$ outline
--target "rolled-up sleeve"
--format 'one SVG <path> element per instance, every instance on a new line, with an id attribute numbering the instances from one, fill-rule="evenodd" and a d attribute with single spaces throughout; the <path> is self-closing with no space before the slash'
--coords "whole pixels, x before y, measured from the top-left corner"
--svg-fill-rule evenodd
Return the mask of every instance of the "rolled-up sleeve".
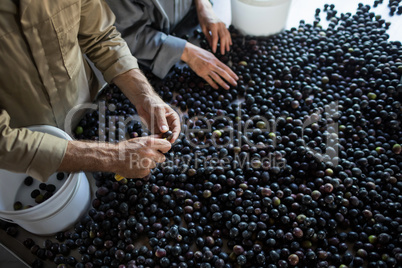
<path id="1" fill-rule="evenodd" d="M 171 35 L 167 35 L 161 32 L 156 31 L 153 29 L 147 28 L 143 33 L 142 39 L 143 38 L 142 42 L 147 45 L 139 46 L 143 48 L 148 46 L 149 43 L 154 44 L 159 40 L 161 44 L 157 47 L 154 48 L 153 52 L 155 53 L 154 58 L 147 61 L 149 63 L 149 67 L 154 74 L 160 78 L 164 78 L 175 64 L 181 60 L 181 56 L 184 50 L 187 41 L 183 39 Z M 148 48 L 149 49 L 139 49 L 138 53 L 134 52 L 134 55 L 139 58 L 141 64 L 144 57 L 148 54 L 153 50 Z"/>
<path id="2" fill-rule="evenodd" d="M 52 135 L 39 132 L 34 132 L 24 128 L 9 128 L 10 118 L 8 114 L 5 110 L 0 110 L 0 168 L 19 173 L 25 173 L 40 181 L 46 182 L 50 175 L 57 171 L 61 163 L 67 148 L 68 141 L 64 139 L 56 137 Z"/>
<path id="3" fill-rule="evenodd" d="M 158 12 L 153 5 L 151 1 L 141 4 L 128 0 L 115 1 L 109 0 L 107 2 L 116 16 L 116 20 L 115 24 L 118 30 L 126 41 L 132 54 L 136 57 L 141 64 L 151 69 L 154 74 L 160 78 L 164 78 L 175 64 L 180 61 L 186 42 L 185 40 L 165 33 L 159 30 L 160 25 L 158 25 L 160 18 L 158 18 Z"/>
<path id="4" fill-rule="evenodd" d="M 110 83 L 114 77 L 131 69 L 139 68 L 136 58 L 131 53 L 126 43 L 114 26 L 115 17 L 113 13 L 105 2 L 100 0 L 82 0 L 81 15 L 79 32 L 78 37 L 81 49 L 102 73 L 106 81 Z"/>

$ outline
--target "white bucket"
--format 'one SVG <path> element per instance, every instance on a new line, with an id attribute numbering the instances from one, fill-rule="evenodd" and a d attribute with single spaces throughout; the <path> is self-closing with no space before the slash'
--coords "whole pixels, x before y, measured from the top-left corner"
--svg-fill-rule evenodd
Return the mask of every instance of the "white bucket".
<path id="1" fill-rule="evenodd" d="M 55 184 L 57 189 L 53 196 L 45 201 L 30 208 L 14 211 L 14 203 L 17 201 L 27 204 L 34 202 L 30 195 L 31 191 L 38 188 L 40 182 L 35 180 L 31 186 L 26 186 L 23 181 L 27 176 L 26 174 L 14 173 L 4 170 L 0 170 L 0 218 L 4 220 L 14 222 L 29 232 L 40 235 L 50 235 L 66 229 L 70 227 L 86 212 L 90 202 L 90 189 L 88 180 L 83 172 L 76 173 L 72 173 L 61 181 L 56 178 L 56 173 L 52 175 L 45 184 Z M 34 126 L 27 128 L 33 131 L 45 132 L 64 139 L 71 140 L 71 138 L 63 131 L 57 128 L 50 126 Z"/>
<path id="2" fill-rule="evenodd" d="M 245 35 L 264 36 L 275 34 L 280 32 L 285 28 L 291 2 L 291 0 L 231 0 L 232 18 L 232 25 Z"/>

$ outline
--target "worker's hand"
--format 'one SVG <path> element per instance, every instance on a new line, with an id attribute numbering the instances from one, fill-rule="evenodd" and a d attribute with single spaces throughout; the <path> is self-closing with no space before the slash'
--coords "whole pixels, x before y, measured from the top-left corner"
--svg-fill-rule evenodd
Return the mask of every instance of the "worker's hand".
<path id="1" fill-rule="evenodd" d="M 180 119 L 177 113 L 168 105 L 156 94 L 148 94 L 137 97 L 133 104 L 134 104 L 137 110 L 138 114 L 147 126 L 148 129 L 154 134 L 159 134 L 164 133 L 170 130 L 172 131 L 172 139 L 168 140 L 172 143 L 178 138 L 180 131 Z"/>
<path id="2" fill-rule="evenodd" d="M 123 141 L 118 144 L 119 148 L 119 159 L 115 159 L 112 172 L 116 173 L 127 178 L 142 178 L 148 175 L 152 169 L 156 167 L 157 163 L 161 163 L 165 161 L 165 156 L 162 154 L 169 151 L 171 147 L 170 142 L 164 139 L 152 137 L 141 137 Z M 124 158 L 124 161 L 120 160 Z"/>
<path id="3" fill-rule="evenodd" d="M 208 42 L 211 47 L 213 52 L 215 53 L 217 49 L 218 42 L 220 39 L 220 51 L 223 56 L 226 51 L 230 51 L 230 46 L 232 45 L 232 41 L 231 36 L 226 26 L 216 15 L 213 10 L 211 5 L 210 5 L 209 1 L 203 0 L 199 0 L 197 4 L 197 14 L 200 26 Z"/>
<path id="4" fill-rule="evenodd" d="M 180 131 L 180 119 L 178 115 L 170 106 L 165 103 L 153 89 L 146 78 L 139 69 L 133 69 L 115 77 L 113 81 L 122 91 L 133 104 L 136 108 L 139 116 L 153 134 L 159 134 L 164 133 L 170 130 L 173 132 L 173 136 L 170 142 L 173 143 L 178 138 Z"/>
<path id="5" fill-rule="evenodd" d="M 111 143 L 103 143 L 87 141 L 69 141 L 67 147 L 64 157 L 57 171 L 71 172 L 86 171 L 112 172 L 127 178 L 142 178 L 148 175 L 151 169 L 156 167 L 157 163 L 161 163 L 165 161 L 165 157 L 163 154 L 169 151 L 171 147 L 171 143 L 165 139 L 148 136 L 121 141 L 117 144 Z"/>
<path id="6" fill-rule="evenodd" d="M 189 67 L 199 76 L 206 80 L 213 88 L 218 89 L 218 85 L 225 89 L 229 89 L 228 83 L 236 87 L 238 78 L 236 74 L 226 65 L 220 61 L 211 53 L 199 47 L 187 42 L 183 53 L 181 59 L 188 64 Z"/>

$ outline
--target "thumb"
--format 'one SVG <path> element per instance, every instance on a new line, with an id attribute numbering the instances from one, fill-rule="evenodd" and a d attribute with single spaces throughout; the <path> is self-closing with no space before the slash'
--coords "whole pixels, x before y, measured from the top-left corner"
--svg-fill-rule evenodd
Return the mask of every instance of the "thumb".
<path id="1" fill-rule="evenodd" d="M 166 118 L 165 110 L 164 107 L 157 107 L 156 111 L 155 112 L 157 124 L 157 126 L 160 132 L 164 133 L 168 131 L 169 129 L 168 124 Z"/>
<path id="2" fill-rule="evenodd" d="M 202 27 L 202 31 L 204 34 L 205 38 L 206 38 L 209 45 L 212 46 L 212 38 L 209 31 L 209 28 L 205 26 Z"/>

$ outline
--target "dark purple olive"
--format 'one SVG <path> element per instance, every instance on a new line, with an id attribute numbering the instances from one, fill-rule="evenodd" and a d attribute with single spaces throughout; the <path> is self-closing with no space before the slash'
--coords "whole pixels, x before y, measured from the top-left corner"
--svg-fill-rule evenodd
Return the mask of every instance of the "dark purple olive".
<path id="1" fill-rule="evenodd" d="M 24 180 L 24 184 L 27 186 L 31 186 L 33 182 L 33 178 L 30 176 L 26 177 Z"/>
<path id="2" fill-rule="evenodd" d="M 166 132 L 162 134 L 162 138 L 167 140 L 171 140 L 173 137 L 173 132 L 169 130 L 169 131 Z"/>

